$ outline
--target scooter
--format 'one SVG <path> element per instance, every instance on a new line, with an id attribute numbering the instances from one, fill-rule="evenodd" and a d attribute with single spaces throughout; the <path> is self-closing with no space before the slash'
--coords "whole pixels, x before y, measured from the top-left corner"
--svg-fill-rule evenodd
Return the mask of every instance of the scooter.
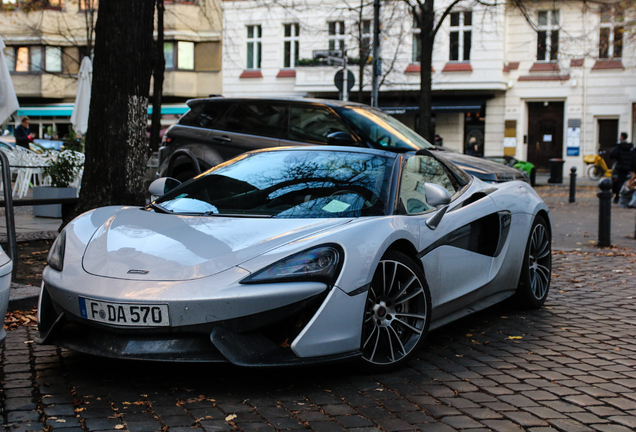
<path id="1" fill-rule="evenodd" d="M 606 152 L 602 151 L 595 155 L 583 155 L 583 161 L 588 165 L 587 172 L 588 176 L 593 180 L 598 180 L 604 177 L 612 177 L 612 169 L 609 168 L 606 163 L 602 156 Z"/>

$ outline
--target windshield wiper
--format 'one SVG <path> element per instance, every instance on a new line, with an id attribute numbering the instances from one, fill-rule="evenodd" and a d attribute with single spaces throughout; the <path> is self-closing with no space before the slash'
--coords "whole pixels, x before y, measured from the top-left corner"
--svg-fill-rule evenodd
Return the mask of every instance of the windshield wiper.
<path id="1" fill-rule="evenodd" d="M 153 202 L 151 202 L 146 208 L 146 209 L 150 208 L 154 210 L 158 213 L 171 214 L 175 213 L 174 212 L 165 208 L 162 206 Z"/>
<path id="2" fill-rule="evenodd" d="M 227 213 L 222 213 L 204 212 L 206 213 L 201 213 L 202 216 L 206 216 L 227 217 L 252 218 L 271 218 L 275 216 L 273 215 L 253 214 L 243 213 L 239 214 Z"/>

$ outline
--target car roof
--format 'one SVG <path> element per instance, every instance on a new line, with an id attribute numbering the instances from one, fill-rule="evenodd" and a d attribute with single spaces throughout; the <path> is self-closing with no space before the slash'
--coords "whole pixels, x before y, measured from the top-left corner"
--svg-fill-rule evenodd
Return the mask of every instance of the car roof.
<path id="1" fill-rule="evenodd" d="M 334 107 L 345 107 L 352 106 L 370 108 L 368 105 L 354 102 L 328 99 L 308 98 L 286 97 L 274 98 L 236 98 L 214 97 L 209 98 L 205 98 L 191 99 L 186 102 L 189 107 L 204 103 L 217 102 L 217 103 L 226 102 L 234 103 L 243 102 L 252 102 L 279 103 L 283 102 L 287 103 L 312 104 L 319 104 Z"/>
<path id="2" fill-rule="evenodd" d="M 339 146 L 325 146 L 322 145 L 318 146 L 303 146 L 275 147 L 259 149 L 249 152 L 250 153 L 270 152 L 291 150 L 289 151 L 318 151 L 341 152 L 373 154 L 395 159 L 402 153 L 394 152 L 381 149 L 357 147 Z"/>

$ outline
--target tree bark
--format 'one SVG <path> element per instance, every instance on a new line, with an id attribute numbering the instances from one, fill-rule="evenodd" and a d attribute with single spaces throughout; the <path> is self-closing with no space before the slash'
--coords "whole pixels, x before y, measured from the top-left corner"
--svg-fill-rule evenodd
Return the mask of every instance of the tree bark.
<path id="1" fill-rule="evenodd" d="M 79 201 L 74 212 L 63 223 L 68 222 L 73 216 L 97 207 L 111 205 L 145 205 L 144 177 L 147 159 L 146 128 L 150 78 L 152 70 L 153 24 L 155 0 L 110 0 L 100 2 L 96 28 L 94 66 L 88 130 L 86 141 L 86 160 Z"/>
<path id="2" fill-rule="evenodd" d="M 154 67 L 153 72 L 153 111 L 151 121 L 151 126 L 150 147 L 151 151 L 157 151 L 159 147 L 161 123 L 162 88 L 163 86 L 165 66 L 165 60 L 163 52 L 164 38 L 164 0 L 156 0 L 157 6 L 157 36 Z"/>
<path id="3" fill-rule="evenodd" d="M 434 141 L 431 125 L 432 107 L 432 59 L 434 40 L 434 27 L 435 21 L 434 0 L 427 0 L 423 3 L 420 3 L 419 7 L 418 16 L 416 21 L 420 30 L 420 78 L 419 101 L 419 109 L 417 131 L 420 135 L 432 142 Z"/>

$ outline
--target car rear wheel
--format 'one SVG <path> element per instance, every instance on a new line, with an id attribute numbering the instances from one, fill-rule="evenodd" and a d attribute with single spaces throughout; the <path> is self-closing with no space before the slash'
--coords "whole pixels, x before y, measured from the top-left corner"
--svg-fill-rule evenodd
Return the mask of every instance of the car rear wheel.
<path id="1" fill-rule="evenodd" d="M 389 250 L 379 263 L 372 280 L 366 303 L 362 333 L 362 359 L 367 368 L 373 371 L 388 371 L 402 366 L 414 355 L 426 336 L 430 322 L 431 308 L 430 293 L 421 269 L 411 258 L 400 252 Z"/>
<path id="2" fill-rule="evenodd" d="M 543 305 L 547 297 L 550 285 L 551 273 L 551 237 L 548 225 L 543 216 L 537 216 L 532 226 L 525 253 L 519 282 L 516 294 L 517 305 L 522 308 L 527 309 L 538 309 Z"/>

